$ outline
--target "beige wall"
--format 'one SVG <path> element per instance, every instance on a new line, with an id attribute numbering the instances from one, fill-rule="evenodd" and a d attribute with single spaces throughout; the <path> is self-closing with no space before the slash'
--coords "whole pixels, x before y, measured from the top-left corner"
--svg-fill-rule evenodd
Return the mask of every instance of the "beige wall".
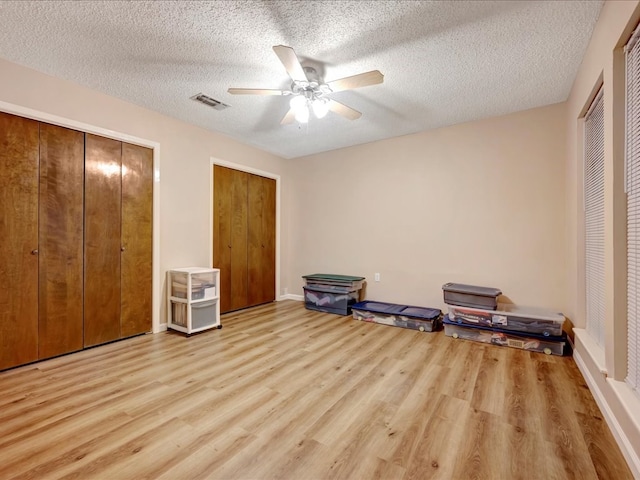
<path id="1" fill-rule="evenodd" d="M 362 275 L 368 279 L 367 298 L 385 301 L 443 308 L 441 286 L 448 281 L 500 287 L 513 303 L 565 309 L 566 290 L 564 176 L 566 114 L 564 103 L 509 115 L 391 139 L 293 160 L 291 170 L 295 200 L 291 207 L 292 223 L 297 230 L 291 239 L 290 281 L 295 293 L 302 294 L 302 274 L 322 272 Z M 381 282 L 374 282 L 375 272 L 381 273 Z"/>
<path id="2" fill-rule="evenodd" d="M 18 105 L 79 122 L 160 143 L 160 209 L 161 213 L 160 236 L 160 271 L 162 275 L 169 268 L 192 265 L 210 265 L 210 161 L 211 157 L 281 175 L 283 196 L 288 197 L 287 161 L 221 135 L 170 118 L 146 109 L 0 59 L 0 101 Z M 283 235 L 281 249 L 285 257 L 287 250 L 287 237 Z M 281 268 L 282 285 L 287 285 L 286 268 Z M 289 229 L 286 213 L 282 219 L 282 231 Z M 221 114 L 212 110 L 212 115 Z M 286 212 L 286 205 L 281 209 Z"/>
<path id="3" fill-rule="evenodd" d="M 585 327 L 585 281 L 582 147 L 581 118 L 599 86 L 604 83 L 605 131 L 605 345 L 599 347 L 586 331 L 578 328 L 576 348 L 574 356 L 636 476 L 640 476 L 640 399 L 625 385 L 627 344 L 626 311 L 626 200 L 623 188 L 624 172 L 624 57 L 622 48 L 640 19 L 640 3 L 635 1 L 607 1 L 604 5 L 568 100 L 565 121 L 567 130 L 566 185 L 567 232 L 565 249 L 568 263 L 567 312 L 572 316 L 577 327 Z"/>

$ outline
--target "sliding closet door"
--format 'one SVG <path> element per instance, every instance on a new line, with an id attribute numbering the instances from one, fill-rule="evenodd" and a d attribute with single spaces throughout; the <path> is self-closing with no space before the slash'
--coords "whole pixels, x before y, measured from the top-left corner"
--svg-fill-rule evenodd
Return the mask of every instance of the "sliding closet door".
<path id="1" fill-rule="evenodd" d="M 38 359 L 38 170 L 39 129 L 38 122 L 6 114 L 0 113 L 0 267 L 2 271 L 0 275 L 0 370 Z"/>
<path id="2" fill-rule="evenodd" d="M 84 346 L 92 346 L 120 338 L 121 290 L 121 269 L 120 265 L 121 249 L 121 161 L 122 143 L 86 133 L 85 173 L 85 250 L 84 283 L 85 300 L 84 315 Z"/>
<path id="3" fill-rule="evenodd" d="M 248 305 L 252 306 L 270 302 L 275 300 L 275 220 L 276 198 L 276 181 L 271 179 L 256 175 L 248 175 L 248 282 L 249 286 L 248 295 Z"/>
<path id="4" fill-rule="evenodd" d="M 126 337 L 151 331 L 152 327 L 152 200 L 153 178 L 153 151 L 148 148 L 122 143 L 122 221 L 121 292 L 122 298 L 121 321 L 121 336 Z"/>
<path id="5" fill-rule="evenodd" d="M 84 158 L 84 134 L 71 129 L 40 123 L 40 176 L 39 211 L 39 358 L 46 358 L 82 349 L 83 345 L 83 220 Z"/>

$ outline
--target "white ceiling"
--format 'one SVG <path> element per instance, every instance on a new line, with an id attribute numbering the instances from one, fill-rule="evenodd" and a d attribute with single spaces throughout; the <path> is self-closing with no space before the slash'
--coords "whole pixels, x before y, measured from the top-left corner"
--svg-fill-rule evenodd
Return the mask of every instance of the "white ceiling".
<path id="1" fill-rule="evenodd" d="M 567 97 L 603 3 L 599 1 L 394 1 L 341 0 L 290 1 L 4 1 L 0 1 L 0 57 L 89 87 L 237 139 L 286 158 L 291 158 L 564 101 Z M 226 92 L 228 87 L 289 88 L 291 81 L 271 47 L 280 44 L 293 47 L 301 61 L 310 60 L 324 68 L 326 82 L 378 68 L 384 75 L 384 84 L 331 94 L 335 99 L 362 112 L 362 117 L 352 122 L 330 112 L 323 120 L 312 119 L 308 125 L 279 125 L 289 106 L 287 96 L 232 96 Z M 219 112 L 190 100 L 196 93 L 203 93 L 232 106 Z"/>

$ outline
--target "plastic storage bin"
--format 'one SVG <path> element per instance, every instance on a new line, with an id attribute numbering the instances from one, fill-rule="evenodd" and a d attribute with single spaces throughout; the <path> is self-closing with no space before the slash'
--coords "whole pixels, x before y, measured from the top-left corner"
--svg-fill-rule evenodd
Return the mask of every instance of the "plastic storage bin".
<path id="1" fill-rule="evenodd" d="M 357 320 L 365 321 L 411 329 L 430 332 L 437 330 L 442 312 L 438 309 L 394 304 L 384 302 L 364 301 L 352 305 L 353 318 Z"/>
<path id="2" fill-rule="evenodd" d="M 306 285 L 312 287 L 320 287 L 325 289 L 348 293 L 352 291 L 361 289 L 364 283 L 365 277 L 330 274 L 313 274 L 303 276 L 306 282 Z"/>
<path id="3" fill-rule="evenodd" d="M 498 304 L 497 297 L 502 294 L 500 289 L 489 287 L 485 287 L 461 284 L 453 283 L 448 283 L 442 286 L 444 297 L 444 302 L 448 304 L 462 306 L 473 307 L 492 310 L 496 309 Z"/>
<path id="4" fill-rule="evenodd" d="M 352 305 L 358 302 L 359 290 L 354 290 L 347 292 L 339 292 L 322 287 L 312 286 L 303 286 L 304 291 L 305 307 L 308 309 L 331 313 L 342 315 L 350 315 Z"/>
<path id="5" fill-rule="evenodd" d="M 544 309 L 532 307 L 521 307 L 511 304 L 498 304 L 497 310 L 488 310 L 448 305 L 449 320 L 459 324 L 487 326 L 506 331 L 516 331 L 525 333 L 540 334 L 544 336 L 561 336 L 565 319 L 563 314 Z"/>
<path id="6" fill-rule="evenodd" d="M 455 323 L 451 322 L 446 314 L 443 320 L 445 335 L 452 337 L 500 346 L 505 346 L 548 354 L 563 355 L 565 350 L 566 340 L 566 333 L 559 337 L 548 337 L 532 334 L 526 335 L 496 330 L 491 328 L 479 326 L 462 326 Z"/>

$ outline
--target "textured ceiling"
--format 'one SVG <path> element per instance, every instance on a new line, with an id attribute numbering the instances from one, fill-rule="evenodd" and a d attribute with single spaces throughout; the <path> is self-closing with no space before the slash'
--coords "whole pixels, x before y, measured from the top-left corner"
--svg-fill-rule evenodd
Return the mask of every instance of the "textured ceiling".
<path id="1" fill-rule="evenodd" d="M 566 100 L 603 2 L 599 1 L 321 1 L 4 1 L 0 1 L 0 57 L 89 87 L 237 139 L 283 157 L 290 158 L 550 104 Z M 279 125 L 288 108 L 287 96 L 232 96 L 226 92 L 228 87 L 289 88 L 290 80 L 271 47 L 280 44 L 293 47 L 304 65 L 307 60 L 322 68 L 328 81 L 375 69 L 384 73 L 384 83 L 356 90 L 334 93 L 331 97 L 362 112 L 362 117 L 354 122 L 331 113 L 321 120 L 311 119 L 308 125 Z M 213 110 L 189 99 L 197 93 L 203 93 L 232 106 L 224 111 Z"/>

